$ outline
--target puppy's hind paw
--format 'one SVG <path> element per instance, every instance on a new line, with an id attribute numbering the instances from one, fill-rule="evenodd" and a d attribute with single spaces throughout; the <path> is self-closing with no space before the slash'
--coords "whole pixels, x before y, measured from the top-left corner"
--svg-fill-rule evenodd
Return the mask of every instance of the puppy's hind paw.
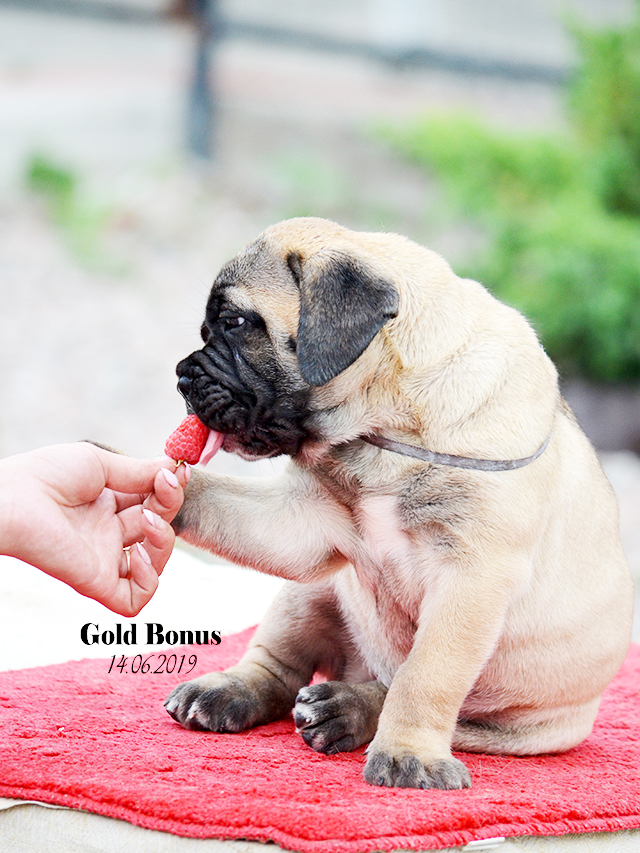
<path id="1" fill-rule="evenodd" d="M 364 774 L 365 781 L 373 785 L 392 787 L 450 790 L 471 788 L 471 780 L 468 770 L 462 762 L 456 759 L 437 759 L 425 765 L 417 756 L 408 754 L 398 757 L 393 757 L 385 752 L 375 752 L 369 755 Z"/>

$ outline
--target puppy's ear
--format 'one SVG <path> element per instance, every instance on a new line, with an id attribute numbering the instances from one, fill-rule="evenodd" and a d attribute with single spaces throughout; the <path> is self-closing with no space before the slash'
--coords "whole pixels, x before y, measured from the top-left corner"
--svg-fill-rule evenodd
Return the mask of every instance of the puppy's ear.
<path id="1" fill-rule="evenodd" d="M 397 315 L 399 302 L 397 290 L 391 282 L 378 275 L 352 256 L 340 253 L 319 252 L 306 262 L 296 252 L 287 256 L 287 263 L 298 284 L 300 292 L 300 312 L 296 353 L 302 376 L 310 384 L 316 386 L 324 385 L 352 364 L 362 353 L 385 323 Z"/>

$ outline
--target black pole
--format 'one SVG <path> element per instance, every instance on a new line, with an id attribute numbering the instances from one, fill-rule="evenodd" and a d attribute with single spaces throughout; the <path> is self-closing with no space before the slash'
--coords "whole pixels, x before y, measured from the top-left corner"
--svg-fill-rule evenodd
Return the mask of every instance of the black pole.
<path id="1" fill-rule="evenodd" d="M 189 93 L 187 119 L 187 148 L 191 154 L 204 159 L 212 159 L 215 116 L 215 98 L 212 77 L 212 57 L 214 43 L 219 34 L 218 17 L 217 12 L 218 0 L 191 0 L 190 5 L 195 27 L 196 40 L 193 75 Z"/>

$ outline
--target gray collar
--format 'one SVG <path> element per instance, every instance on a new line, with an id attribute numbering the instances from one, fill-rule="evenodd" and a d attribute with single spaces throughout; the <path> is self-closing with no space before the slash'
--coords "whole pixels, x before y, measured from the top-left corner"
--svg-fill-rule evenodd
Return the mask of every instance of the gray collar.
<path id="1" fill-rule="evenodd" d="M 526 466 L 536 460 L 546 450 L 551 438 L 551 432 L 542 444 L 534 454 L 523 458 L 511 460 L 489 460 L 439 453 L 415 446 L 399 442 L 376 435 L 362 437 L 365 441 L 382 449 L 419 459 L 434 464 L 493 472 L 513 470 Z"/>

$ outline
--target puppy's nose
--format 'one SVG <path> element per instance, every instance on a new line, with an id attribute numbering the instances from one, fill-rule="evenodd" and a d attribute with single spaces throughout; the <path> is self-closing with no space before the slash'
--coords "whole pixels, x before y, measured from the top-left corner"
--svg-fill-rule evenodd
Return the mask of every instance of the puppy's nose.
<path id="1" fill-rule="evenodd" d="M 191 380 L 186 376 L 181 376 L 178 381 L 177 385 L 178 391 L 187 399 L 191 386 Z"/>

